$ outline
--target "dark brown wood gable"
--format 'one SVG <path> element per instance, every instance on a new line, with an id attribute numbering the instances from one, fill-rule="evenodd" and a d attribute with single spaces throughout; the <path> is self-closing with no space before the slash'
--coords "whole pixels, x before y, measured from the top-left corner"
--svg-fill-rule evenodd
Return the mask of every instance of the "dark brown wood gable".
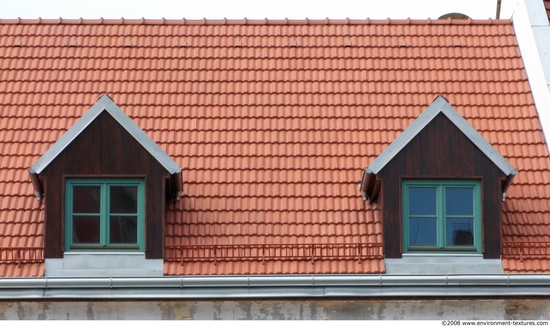
<path id="1" fill-rule="evenodd" d="M 504 173 L 444 115 L 441 113 L 422 130 L 378 173 L 378 177 L 382 184 L 379 202 L 383 217 L 384 239 L 385 254 L 387 258 L 400 258 L 402 254 L 401 191 L 402 180 L 408 178 L 443 179 L 481 179 L 482 193 L 483 258 L 500 258 L 501 244 L 501 217 L 502 183 L 506 177 Z"/>
<path id="2" fill-rule="evenodd" d="M 146 258 L 163 258 L 163 222 L 166 184 L 170 177 L 168 171 L 131 135 L 105 110 L 62 151 L 44 170 L 40 176 L 43 182 L 45 190 L 45 210 L 46 214 L 45 223 L 45 258 L 62 258 L 64 247 L 64 225 L 65 177 L 132 177 L 145 178 L 146 213 L 145 228 Z"/>

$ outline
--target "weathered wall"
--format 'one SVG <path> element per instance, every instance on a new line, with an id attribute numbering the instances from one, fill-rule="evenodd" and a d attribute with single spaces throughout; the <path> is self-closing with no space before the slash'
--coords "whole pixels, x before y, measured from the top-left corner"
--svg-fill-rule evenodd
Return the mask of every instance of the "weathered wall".
<path id="1" fill-rule="evenodd" d="M 144 301 L 49 301 L 29 302 L 21 301 L 13 302 L 0 300 L 0 319 L 25 319 L 29 320 L 68 319 L 78 320 L 125 319 L 141 320 L 150 319 L 184 319 L 205 320 L 222 319 L 297 320 L 301 319 L 314 320 L 335 319 L 339 320 L 352 319 L 441 319 L 524 319 L 550 319 L 550 299 L 494 299 L 472 300 L 346 300 L 286 300 L 196 301 L 187 300 L 150 302 Z"/>

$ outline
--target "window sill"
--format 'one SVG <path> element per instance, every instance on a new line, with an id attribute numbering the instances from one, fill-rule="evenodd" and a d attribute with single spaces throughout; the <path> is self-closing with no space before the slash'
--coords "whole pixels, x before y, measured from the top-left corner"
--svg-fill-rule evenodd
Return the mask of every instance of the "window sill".
<path id="1" fill-rule="evenodd" d="M 411 251 L 402 254 L 402 257 L 435 257 L 439 258 L 446 257 L 483 257 L 483 254 L 475 252 L 474 249 L 470 251 L 462 251 L 464 252 L 456 251 L 445 251 L 437 252 L 415 251 Z"/>
<path id="2" fill-rule="evenodd" d="M 49 258 L 45 260 L 45 276 L 50 277 L 88 277 L 97 276 L 112 277 L 116 276 L 123 277 L 138 277 L 163 276 L 163 259 L 145 259 L 145 253 L 141 252 L 103 251 L 79 251 L 77 252 L 68 252 L 64 253 L 64 258 L 56 259 Z"/>
<path id="3" fill-rule="evenodd" d="M 129 251 L 112 249 L 104 250 L 97 250 L 88 249 L 90 250 L 78 249 L 74 249 L 74 251 L 65 252 L 63 256 L 80 255 L 135 255 L 144 256 L 144 252 L 140 251 Z"/>
<path id="4" fill-rule="evenodd" d="M 502 274 L 504 273 L 500 259 L 483 259 L 483 254 L 471 253 L 404 253 L 401 259 L 385 259 L 386 274 L 420 274 L 429 275 L 472 274 Z"/>

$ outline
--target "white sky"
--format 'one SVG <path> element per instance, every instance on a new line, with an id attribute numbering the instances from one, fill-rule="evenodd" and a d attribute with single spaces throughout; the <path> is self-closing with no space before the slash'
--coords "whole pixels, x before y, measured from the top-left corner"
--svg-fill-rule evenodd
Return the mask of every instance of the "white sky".
<path id="1" fill-rule="evenodd" d="M 255 19 L 302 19 L 306 18 L 315 19 L 342 19 L 346 18 L 357 19 L 384 19 L 388 18 L 397 19 L 411 18 L 416 19 L 436 18 L 449 12 L 461 12 L 475 19 L 495 18 L 496 10 L 496 0 L 51 0 L 50 0 L 0 0 L 0 19 L 27 18 L 88 18 L 118 18 L 135 19 L 142 18 L 157 19 L 161 18 L 174 19 L 224 19 L 240 19 L 244 18 Z"/>

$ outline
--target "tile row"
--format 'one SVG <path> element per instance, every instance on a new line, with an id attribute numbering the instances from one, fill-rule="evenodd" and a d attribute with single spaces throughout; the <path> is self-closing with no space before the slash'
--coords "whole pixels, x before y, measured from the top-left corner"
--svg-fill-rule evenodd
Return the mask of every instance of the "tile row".
<path id="1" fill-rule="evenodd" d="M 514 214 L 521 213 L 550 213 L 550 201 L 546 198 L 531 198 L 528 200 L 510 200 L 506 201 L 506 205 L 503 205 L 503 214 L 507 214 L 510 213 Z"/>
<path id="2" fill-rule="evenodd" d="M 234 237 L 243 239 L 254 236 L 262 236 L 266 237 L 264 243 L 268 243 L 272 237 L 302 237 L 315 236 L 319 237 L 334 236 L 347 236 L 351 235 L 356 236 L 361 235 L 376 236 L 382 233 L 381 224 L 349 224 L 344 222 L 337 224 L 316 224 L 312 223 L 304 224 L 278 224 L 274 223 L 270 224 L 257 223 L 241 224 L 193 224 L 173 225 L 167 228 L 165 233 L 166 237 L 198 237 L 202 236 L 219 238 L 226 237 Z M 11 235 L 22 228 L 13 227 L 13 229 L 4 231 L 4 234 Z M 41 228 L 33 227 L 29 227 L 30 231 L 43 231 Z"/>
<path id="3" fill-rule="evenodd" d="M 267 184 L 263 183 L 249 184 L 222 184 L 218 183 L 204 184 L 184 183 L 184 195 L 195 198 L 204 197 L 214 198 L 219 197 L 233 198 L 240 197 L 254 197 L 258 198 L 265 197 L 340 197 L 354 197 L 359 195 L 357 183 L 331 184 L 286 184 L 282 183 L 278 184 Z"/>
<path id="4" fill-rule="evenodd" d="M 139 93 L 117 93 L 117 90 L 112 90 L 109 94 L 115 94 L 118 105 L 127 106 L 160 106 L 169 105 L 180 106 L 182 102 L 189 106 L 291 106 L 385 106 L 392 102 L 395 106 L 406 106 L 413 103 L 430 103 L 442 92 L 416 93 L 383 93 L 375 94 L 353 93 L 293 94 L 268 94 L 264 93 L 252 94 L 221 94 L 217 97 L 210 94 L 150 94 L 146 95 Z M 506 94 L 487 94 L 482 92 L 467 94 L 454 90 L 448 90 L 443 93 L 454 99 L 453 104 L 459 107 L 466 104 L 480 106 L 496 105 L 520 107 L 533 104 L 533 99 L 530 93 Z M 0 93 L 0 100 L 5 106 L 18 105 L 72 105 L 91 105 L 84 101 L 92 94 L 80 93 L 74 93 L 68 94 L 61 91 L 57 93 L 47 93 L 34 96 L 24 93 Z"/>
<path id="5" fill-rule="evenodd" d="M 186 33 L 191 36 L 201 35 L 205 37 L 220 35 L 232 36 L 237 35 L 267 35 L 271 36 L 292 35 L 318 35 L 322 36 L 341 35 L 363 35 L 367 34 L 380 35 L 405 35 L 428 36 L 437 35 L 441 36 L 464 35 L 470 37 L 477 35 L 495 36 L 514 35 L 512 25 L 509 20 L 475 20 L 471 21 L 463 20 L 374 20 L 370 19 L 362 20 L 260 20 L 187 20 L 164 20 L 160 21 L 140 20 L 76 20 L 27 20 L 15 21 L 1 19 L 0 27 L 3 34 L 26 35 L 92 35 L 113 36 L 131 34 L 150 36 L 182 35 Z"/>
<path id="6" fill-rule="evenodd" d="M 61 19 L 15 20 L 0 20 L 1 34 L 31 35 L 90 35 L 113 36 L 131 34 L 156 37 L 170 35 L 201 35 L 205 37 L 220 35 L 230 36 L 235 35 L 268 35 L 272 36 L 291 35 L 318 35 L 322 36 L 339 35 L 407 35 L 428 36 L 437 35 L 441 36 L 460 35 L 471 37 L 477 35 L 497 36 L 506 35 L 515 35 L 510 20 L 430 20 L 394 20 L 390 19 L 380 20 L 367 19 L 359 20 L 340 20 L 328 19 L 316 20 L 312 19 L 298 20 L 291 19 L 277 20 L 262 19 L 258 20 L 249 19 L 233 20 L 229 19 L 217 20 L 204 19 L 196 20 L 182 19 L 184 20 L 108 19 L 85 20 L 81 19 Z"/>
<path id="7" fill-rule="evenodd" d="M 490 71 L 484 69 L 452 69 L 430 70 L 410 69 L 406 70 L 396 69 L 385 70 L 377 69 L 368 70 L 360 69 L 351 69 L 347 66 L 345 61 L 341 61 L 342 66 L 337 69 L 330 69 L 322 70 L 315 67 L 303 68 L 293 70 L 277 68 L 272 70 L 267 69 L 247 70 L 225 67 L 221 69 L 206 68 L 201 70 L 197 69 L 181 70 L 148 70 L 144 69 L 124 70 L 115 69 L 111 70 L 53 69 L 35 70 L 22 67 L 20 69 L 12 68 L 7 60 L 3 60 L 5 64 L 0 72 L 2 80 L 13 82 L 21 81 L 28 82 L 38 81 L 43 82 L 91 82 L 106 89 L 119 87 L 127 82 L 168 83 L 165 85 L 168 89 L 173 82 L 177 83 L 189 81 L 196 82 L 277 82 L 291 80 L 308 82 L 313 81 L 348 81 L 352 82 L 358 80 L 408 82 L 422 81 L 439 82 L 453 82 L 457 81 L 470 82 L 492 82 L 496 81 L 506 83 L 521 81 L 526 82 L 527 78 L 524 69 L 501 69 Z M 202 61 L 201 65 L 212 65 L 206 61 Z M 418 103 L 411 103 L 411 105 L 418 105 Z M 70 84 L 64 87 L 70 88 Z"/>
<path id="8" fill-rule="evenodd" d="M 110 58 L 133 59 L 145 58 L 168 59 L 201 59 L 205 60 L 228 59 L 254 59 L 259 55 L 265 58 L 287 58 L 308 59 L 331 58 L 344 61 L 346 59 L 371 57 L 382 59 L 407 59 L 411 58 L 428 59 L 454 59 L 458 60 L 469 59 L 520 59 L 520 54 L 517 48 L 513 46 L 499 47 L 459 47 L 455 46 L 445 47 L 430 47 L 426 48 L 396 45 L 392 47 L 373 47 L 365 49 L 339 46 L 324 48 L 286 45 L 282 47 L 264 48 L 242 47 L 197 47 L 193 48 L 181 47 L 132 47 L 131 42 L 112 47 L 80 47 L 67 45 L 61 46 L 30 47 L 24 46 L 17 46 L 3 47 L 3 54 L 0 58 L 7 59 L 16 58 L 36 59 L 57 58 L 102 59 Z M 315 67 L 314 61 L 303 67 Z"/>
<path id="9" fill-rule="evenodd" d="M 3 223 L 2 228 L 0 231 L 0 238 L 13 237 L 14 239 L 20 237 L 24 237 L 24 235 L 35 235 L 44 234 L 44 223 L 26 223 Z"/>
<path id="10" fill-rule="evenodd" d="M 337 200 L 330 200 L 325 197 L 309 198 L 311 197 L 299 198 L 295 197 L 285 198 L 256 198 L 252 197 L 234 198 L 205 198 L 183 197 L 181 201 L 186 210 L 195 211 L 254 211 L 258 212 L 267 211 L 342 211 L 346 210 L 355 211 L 365 210 L 365 205 L 360 196 L 353 198 L 344 197 Z M 537 206 L 541 208 L 546 206 Z"/>
<path id="11" fill-rule="evenodd" d="M 220 122 L 213 119 L 189 119 L 153 121 L 154 119 L 135 119 L 138 125 L 158 144 L 168 153 L 177 157 L 184 156 L 200 156 L 202 151 L 196 146 L 236 146 L 253 150 L 261 147 L 265 151 L 275 151 L 272 153 L 293 153 L 292 149 L 285 151 L 275 150 L 280 146 L 296 147 L 311 146 L 332 150 L 319 152 L 319 156 L 334 155 L 352 155 L 357 152 L 345 152 L 338 150 L 338 146 L 365 145 L 376 146 L 361 153 L 377 153 L 381 146 L 388 144 L 397 138 L 406 127 L 412 123 L 409 119 L 385 121 L 383 119 L 351 118 L 318 119 L 314 118 L 275 118 L 271 119 L 219 118 Z M 51 128 L 46 127 L 44 121 L 40 122 L 29 119 L 20 119 L 0 118 L 0 129 L 6 132 L 0 135 L 1 153 L 5 155 L 32 155 L 44 153 L 66 130 L 65 123 L 59 124 L 54 121 L 60 119 L 49 119 L 52 123 Z M 528 130 L 530 121 L 517 121 L 514 127 L 526 129 L 515 129 L 484 120 L 472 120 L 471 124 L 490 143 L 494 145 L 523 144 L 544 144 L 544 138 L 540 130 L 534 129 Z M 232 155 L 231 148 L 218 152 L 213 152 L 212 156 Z M 262 151 L 258 150 L 259 156 Z"/>
<path id="12" fill-rule="evenodd" d="M 4 277 L 40 277 L 44 275 L 44 263 L 21 263 L 23 264 L 15 263 L 10 263 L 0 262 L 0 274 Z"/>
<path id="13" fill-rule="evenodd" d="M 385 269 L 383 259 L 357 260 L 350 260 L 336 259 L 338 260 L 296 261 L 249 261 L 227 262 L 194 262 L 190 263 L 168 262 L 164 263 L 164 275 L 230 275 L 285 274 L 347 274 L 384 273 Z"/>
<path id="14" fill-rule="evenodd" d="M 520 238 L 532 242 L 541 241 L 543 238 L 545 242 L 549 238 L 548 233 L 550 229 L 550 225 L 548 223 L 536 225 L 528 224 L 522 224 L 517 223 L 517 224 L 504 225 L 502 231 L 507 236 L 503 238 L 504 242 L 512 238 Z M 549 257 L 550 259 L 550 252 Z"/>
<path id="15" fill-rule="evenodd" d="M 329 244 L 351 244 L 355 243 L 362 244 L 371 244 L 376 245 L 383 242 L 381 234 L 376 235 L 360 234 L 339 234 L 331 236 L 320 236 L 312 234 L 306 235 L 280 236 L 251 235 L 241 236 L 230 235 L 218 236 L 213 237 L 208 235 L 186 235 L 170 237 L 165 237 L 165 247 L 170 248 L 188 245 L 211 246 L 215 245 L 228 246 L 238 246 L 243 245 L 247 246 L 276 245 L 317 244 L 321 246 Z"/>
<path id="16" fill-rule="evenodd" d="M 418 93 L 423 94 L 436 92 L 440 90 L 459 90 L 459 93 L 475 93 L 480 92 L 514 94 L 529 92 L 528 83 L 509 83 L 488 84 L 484 82 L 447 82 L 417 81 L 413 82 L 404 80 L 396 82 L 378 82 L 318 81 L 266 82 L 262 81 L 254 82 L 191 82 L 187 81 L 177 82 L 161 82 L 152 84 L 148 82 L 129 82 L 118 85 L 117 91 L 123 93 L 175 94 L 216 94 L 220 95 L 227 94 L 314 94 L 384 94 L 395 92 L 403 94 L 412 93 Z M 43 81 L 29 82 L 17 82 L 5 81 L 0 83 L 0 93 L 55 93 L 65 89 L 56 84 L 47 83 Z M 100 92 L 102 88 L 109 87 L 107 83 L 75 82 L 70 85 L 70 91 L 76 93 L 87 93 Z"/>
<path id="17" fill-rule="evenodd" d="M 381 224 L 381 218 L 379 215 L 379 211 L 374 208 L 375 205 L 368 205 L 363 211 L 303 211 L 299 212 L 287 211 L 268 211 L 260 212 L 242 211 L 237 213 L 233 212 L 197 211 L 191 211 L 186 209 L 182 204 L 177 207 L 169 207 L 170 212 L 166 218 L 167 225 L 202 224 L 217 224 L 222 225 L 229 224 L 234 225 L 252 223 L 269 223 L 292 224 L 336 224 L 340 223 L 367 224 Z"/>
<path id="18" fill-rule="evenodd" d="M 4 236 L 0 237 L 0 247 L 4 249 L 1 250 L 7 250 L 26 249 L 33 250 L 33 248 L 43 248 L 44 244 L 44 238 L 43 234 L 22 234 L 15 236 Z"/>
<path id="19" fill-rule="evenodd" d="M 433 98 L 425 96 L 426 105 L 394 106 L 390 104 L 361 106 L 325 105 L 296 107 L 292 105 L 254 106 L 207 106 L 169 105 L 165 106 L 155 105 L 148 106 L 138 105 L 119 105 L 136 123 L 144 129 L 165 130 L 206 128 L 200 123 L 208 123 L 214 126 L 221 124 L 225 128 L 230 130 L 232 125 L 239 119 L 254 119 L 264 126 L 269 121 L 280 119 L 313 119 L 303 123 L 312 123 L 314 119 L 327 119 L 334 120 L 350 118 L 361 123 L 356 128 L 375 130 L 392 130 L 403 129 L 425 110 Z M 45 109 L 38 104 L 34 105 L 4 106 L 0 114 L 0 129 L 13 129 L 9 126 L 19 126 L 23 129 L 67 129 L 90 108 L 90 104 L 71 104 Z M 508 104 L 495 103 L 486 103 L 482 105 L 452 105 L 456 110 L 477 128 L 485 126 L 485 130 L 496 130 L 501 131 L 522 129 L 517 126 L 527 120 L 529 129 L 538 119 L 534 105 L 513 106 Z M 97 100 L 97 96 L 87 94 L 91 103 Z M 108 93 L 117 102 L 119 93 Z M 448 100 L 454 103 L 455 95 L 449 95 Z M 217 131 L 220 127 L 210 127 Z M 288 125 L 290 120 L 283 120 Z M 541 130 L 539 123 L 536 130 Z M 47 95 L 37 95 L 43 97 Z"/>
<path id="20" fill-rule="evenodd" d="M 450 35 L 443 36 L 435 34 L 431 35 L 397 35 L 385 33 L 376 34 L 368 33 L 357 35 L 301 35 L 297 34 L 281 35 L 225 35 L 213 36 L 191 35 L 166 35 L 153 37 L 126 33 L 115 35 L 72 35 L 62 32 L 54 36 L 50 34 L 33 35 L 1 34 L 0 40 L 3 47 L 67 47 L 105 48 L 114 47 L 163 48 L 230 48 L 234 47 L 251 48 L 303 47 L 314 48 L 333 48 L 337 47 L 348 48 L 386 48 L 399 47 L 440 48 L 469 48 L 484 47 L 488 48 L 513 47 L 518 43 L 513 35 L 486 35 L 472 36 Z"/>
<path id="21" fill-rule="evenodd" d="M 550 268 L 550 263 L 547 257 L 532 257 L 526 256 L 521 258 L 507 258 L 503 257 L 502 264 L 507 273 L 511 273 L 514 274 L 519 273 L 523 274 L 528 273 L 547 273 Z"/>
<path id="22" fill-rule="evenodd" d="M 4 207 L 0 215 L 0 220 L 5 222 L 3 223 L 26 224 L 39 224 L 44 222 L 44 213 L 41 207 L 36 207 L 21 209 L 23 208 L 9 207 Z"/>

